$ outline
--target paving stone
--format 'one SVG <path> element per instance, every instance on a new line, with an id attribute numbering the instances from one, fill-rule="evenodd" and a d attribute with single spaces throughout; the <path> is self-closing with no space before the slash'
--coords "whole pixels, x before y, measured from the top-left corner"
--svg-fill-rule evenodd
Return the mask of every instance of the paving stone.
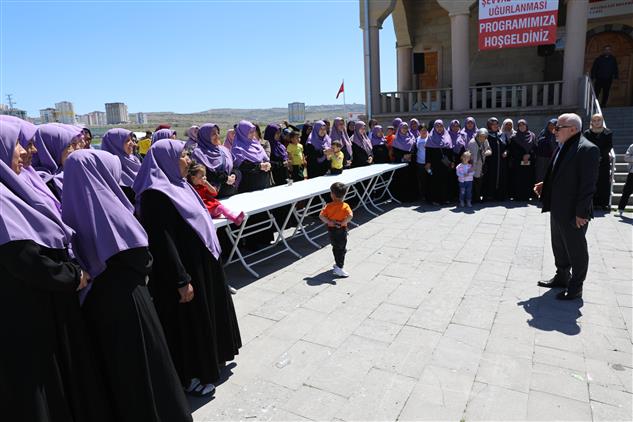
<path id="1" fill-rule="evenodd" d="M 482 356 L 475 380 L 479 382 L 512 390 L 528 394 L 529 393 L 532 370 L 532 361 L 529 359 L 519 358 L 515 356 L 492 353 L 486 351 Z"/>
<path id="2" fill-rule="evenodd" d="M 354 334 L 363 337 L 383 342 L 390 344 L 395 338 L 403 327 L 402 325 L 393 323 L 369 318 L 364 320 L 358 328 L 354 332 Z"/>
<path id="3" fill-rule="evenodd" d="M 462 419 L 463 414 L 469 396 L 468 392 L 460 391 L 455 391 L 441 388 L 437 388 L 437 386 L 418 383 L 413 390 L 403 409 L 398 418 L 401 421 L 410 421 L 419 420 L 434 421 L 447 420 L 458 421 Z"/>
<path id="4" fill-rule="evenodd" d="M 525 421 L 527 414 L 528 394 L 492 385 L 475 382 L 468 402 L 464 416 L 465 420 L 476 420 L 487 421 L 496 420 L 505 421 L 514 420 Z"/>
<path id="5" fill-rule="evenodd" d="M 552 420 L 567 421 L 591 421 L 592 417 L 591 408 L 588 402 L 584 402 L 570 399 L 555 395 L 538 391 L 531 391 L 528 400 L 527 419 L 533 421 L 548 421 Z"/>
<path id="6" fill-rule="evenodd" d="M 299 388 L 289 399 L 286 403 L 282 404 L 281 408 L 311 420 L 332 420 L 335 414 L 347 403 L 347 399 L 338 395 L 322 390 L 305 385 Z"/>
<path id="7" fill-rule="evenodd" d="M 404 325 L 408 320 L 413 311 L 411 308 L 395 305 L 388 303 L 382 303 L 370 314 L 369 318 L 388 322 L 399 325 Z"/>
<path id="8" fill-rule="evenodd" d="M 531 380 L 531 390 L 544 392 L 588 403 L 589 399 L 587 384 L 584 371 L 578 371 L 541 364 L 534 364 Z"/>
<path id="9" fill-rule="evenodd" d="M 380 368 L 414 378 L 419 378 L 430 359 L 434 349 L 441 336 L 441 333 L 410 326 L 404 326 L 397 335 L 383 355 L 375 365 L 376 367 Z"/>
<path id="10" fill-rule="evenodd" d="M 375 368 L 370 370 L 363 382 L 361 387 L 353 394 L 348 403 L 339 413 L 338 418 L 345 420 L 369 420 L 376 421 L 395 420 L 403 408 L 412 390 L 416 383 L 414 379 Z"/>

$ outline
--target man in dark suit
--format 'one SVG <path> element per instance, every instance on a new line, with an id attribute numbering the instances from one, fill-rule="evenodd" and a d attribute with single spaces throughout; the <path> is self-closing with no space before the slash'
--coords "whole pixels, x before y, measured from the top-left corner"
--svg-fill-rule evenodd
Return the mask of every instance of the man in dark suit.
<path id="1" fill-rule="evenodd" d="M 591 77 L 593 80 L 596 98 L 599 98 L 602 91 L 602 98 L 601 105 L 604 109 L 607 105 L 609 93 L 613 79 L 618 79 L 618 70 L 617 61 L 612 52 L 611 46 L 606 44 L 602 54 L 594 60 L 591 70 Z"/>
<path id="2" fill-rule="evenodd" d="M 550 211 L 551 239 L 557 273 L 551 280 L 538 282 L 539 287 L 560 287 L 566 289 L 556 295 L 557 299 L 570 300 L 582 297 L 582 290 L 588 267 L 588 251 L 585 237 L 589 221 L 593 216 L 593 197 L 596 187 L 600 154 L 597 147 L 582 136 L 582 121 L 579 115 L 571 113 L 560 115 L 556 128 L 556 137 L 558 145 L 547 171 L 544 181 L 535 185 L 534 190 L 543 203 L 542 212 Z"/>

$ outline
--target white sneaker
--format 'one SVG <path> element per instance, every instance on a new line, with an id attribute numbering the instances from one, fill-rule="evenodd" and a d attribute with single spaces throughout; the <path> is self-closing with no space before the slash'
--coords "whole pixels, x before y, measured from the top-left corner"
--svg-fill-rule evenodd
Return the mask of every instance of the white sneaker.
<path id="1" fill-rule="evenodd" d="M 228 289 L 231 294 L 233 295 L 237 294 L 237 290 L 233 287 L 230 285 L 228 285 Z"/>
<path id="2" fill-rule="evenodd" d="M 337 267 L 339 266 L 334 266 L 333 272 L 334 274 L 335 275 L 339 277 L 349 277 L 349 275 L 344 269 Z"/>
<path id="3" fill-rule="evenodd" d="M 624 213 L 624 210 L 619 210 L 619 217 L 622 217 Z"/>

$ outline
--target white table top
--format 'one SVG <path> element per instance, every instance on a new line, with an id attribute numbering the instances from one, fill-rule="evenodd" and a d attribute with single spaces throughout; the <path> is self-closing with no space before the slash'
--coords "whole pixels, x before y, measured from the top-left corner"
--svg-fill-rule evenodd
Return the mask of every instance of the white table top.
<path id="1" fill-rule="evenodd" d="M 345 170 L 339 175 L 328 175 L 296 182 L 291 185 L 280 185 L 262 190 L 238 194 L 226 199 L 221 200 L 222 204 L 236 212 L 242 211 L 246 214 L 251 215 L 290 204 L 329 192 L 331 184 L 339 182 L 349 185 L 369 179 L 375 176 L 407 166 L 407 162 L 397 164 L 377 164 Z M 228 221 L 222 218 L 213 220 L 216 228 L 228 225 Z"/>

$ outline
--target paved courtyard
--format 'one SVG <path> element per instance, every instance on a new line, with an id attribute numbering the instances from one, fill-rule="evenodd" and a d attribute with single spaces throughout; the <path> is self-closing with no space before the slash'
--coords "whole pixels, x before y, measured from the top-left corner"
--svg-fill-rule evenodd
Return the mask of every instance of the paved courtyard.
<path id="1" fill-rule="evenodd" d="M 195 421 L 220 420 L 632 420 L 632 219 L 599 215 L 589 226 L 590 264 L 582 302 L 558 302 L 553 297 L 556 292 L 537 287 L 536 281 L 553 276 L 554 266 L 549 237 L 549 214 L 543 216 L 535 205 L 514 207 L 509 203 L 465 213 L 414 206 L 393 208 L 377 218 L 363 220 L 360 226 L 350 231 L 346 268 L 352 275 L 346 279 L 331 278 L 332 255 L 329 246 L 317 250 L 301 240 L 292 242 L 305 256 L 297 261 L 288 253 L 255 269 L 264 273 L 257 281 L 236 265 L 228 269 L 229 278 L 239 291 L 234 298 L 244 344 L 236 361 L 228 364 L 226 379 L 218 386 L 213 399 L 191 399 Z"/>

